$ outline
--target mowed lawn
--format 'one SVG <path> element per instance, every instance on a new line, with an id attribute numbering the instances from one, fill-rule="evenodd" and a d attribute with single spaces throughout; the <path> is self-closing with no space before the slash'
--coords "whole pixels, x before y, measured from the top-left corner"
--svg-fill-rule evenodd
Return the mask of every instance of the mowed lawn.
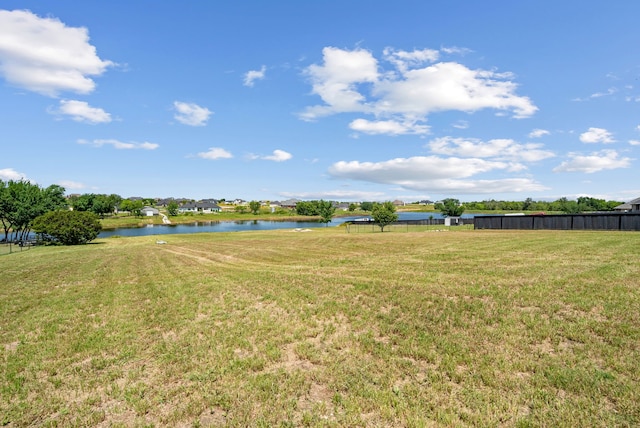
<path id="1" fill-rule="evenodd" d="M 639 232 L 483 231 L 348 233 L 342 228 L 321 228 L 305 233 L 289 231 L 222 233 L 103 239 L 82 247 L 41 247 L 0 257 L 0 426 L 382 426 L 631 427 L 640 425 L 640 238 Z"/>

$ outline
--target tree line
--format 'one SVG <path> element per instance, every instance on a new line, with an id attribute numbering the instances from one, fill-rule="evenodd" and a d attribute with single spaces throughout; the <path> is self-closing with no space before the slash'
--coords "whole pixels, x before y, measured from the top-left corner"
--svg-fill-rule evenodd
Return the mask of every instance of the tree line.
<path id="1" fill-rule="evenodd" d="M 506 211 L 537 211 L 544 212 L 551 211 L 572 214 L 587 212 L 595 212 L 612 211 L 619 205 L 623 203 L 619 201 L 599 199 L 591 197 L 578 197 L 577 200 L 569 200 L 566 196 L 553 201 L 534 201 L 532 198 L 528 198 L 523 201 L 505 201 L 487 200 L 479 202 L 463 202 L 465 209 L 473 211 L 491 211 L 495 210 Z"/>

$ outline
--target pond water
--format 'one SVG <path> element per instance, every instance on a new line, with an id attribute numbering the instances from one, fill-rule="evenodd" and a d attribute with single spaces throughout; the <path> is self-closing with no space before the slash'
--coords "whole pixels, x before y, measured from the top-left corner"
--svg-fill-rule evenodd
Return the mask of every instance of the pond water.
<path id="1" fill-rule="evenodd" d="M 147 225 L 146 227 L 134 228 L 121 228 L 105 230 L 99 233 L 99 238 L 106 238 L 114 236 L 142 236 L 174 234 L 213 232 L 229 232 L 250 231 L 284 229 L 302 229 L 324 227 L 332 227 L 337 226 L 345 222 L 367 217 L 365 216 L 349 216 L 347 217 L 336 217 L 327 225 L 318 222 L 308 221 L 277 221 L 255 220 L 229 221 L 206 221 L 189 224 L 167 225 Z M 444 218 L 438 213 L 399 212 L 399 220 L 418 220 L 431 218 L 436 219 Z M 474 215 L 463 215 L 462 218 L 472 218 Z"/>

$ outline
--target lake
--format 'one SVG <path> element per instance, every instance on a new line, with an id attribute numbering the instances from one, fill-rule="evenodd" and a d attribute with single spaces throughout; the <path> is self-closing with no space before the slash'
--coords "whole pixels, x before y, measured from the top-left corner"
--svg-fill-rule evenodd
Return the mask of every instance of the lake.
<path id="1" fill-rule="evenodd" d="M 307 229 L 322 227 L 335 227 L 345 222 L 361 218 L 365 218 L 368 216 L 350 216 L 346 217 L 336 217 L 327 225 L 318 222 L 308 221 L 277 221 L 255 220 L 229 221 L 205 221 L 188 224 L 166 225 L 148 225 L 144 227 L 134 228 L 121 228 L 105 230 L 99 233 L 99 238 L 106 238 L 114 236 L 145 236 L 171 234 L 198 233 L 213 232 L 230 232 L 251 231 L 285 229 Z M 439 213 L 399 212 L 399 220 L 417 220 L 433 218 L 439 219 L 444 217 Z M 473 218 L 473 215 L 464 214 L 462 218 Z"/>

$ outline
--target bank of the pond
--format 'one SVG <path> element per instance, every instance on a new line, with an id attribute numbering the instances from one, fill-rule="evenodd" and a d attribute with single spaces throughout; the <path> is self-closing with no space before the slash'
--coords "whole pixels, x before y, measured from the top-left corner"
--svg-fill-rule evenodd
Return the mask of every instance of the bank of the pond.
<path id="1" fill-rule="evenodd" d="M 127 228 L 119 228 L 104 230 L 99 234 L 99 238 L 107 238 L 115 236 L 143 236 L 173 234 L 219 232 L 231 232 L 288 229 L 309 229 L 323 227 L 333 227 L 338 226 L 346 222 L 369 217 L 365 216 L 347 216 L 343 217 L 336 217 L 327 224 L 315 221 L 284 221 L 262 220 L 240 220 L 218 221 L 202 221 L 184 224 L 166 225 L 147 225 L 143 227 Z M 439 213 L 409 212 L 399 212 L 399 220 L 418 220 L 439 219 L 444 217 Z M 473 218 L 472 214 L 465 214 L 462 218 Z"/>

